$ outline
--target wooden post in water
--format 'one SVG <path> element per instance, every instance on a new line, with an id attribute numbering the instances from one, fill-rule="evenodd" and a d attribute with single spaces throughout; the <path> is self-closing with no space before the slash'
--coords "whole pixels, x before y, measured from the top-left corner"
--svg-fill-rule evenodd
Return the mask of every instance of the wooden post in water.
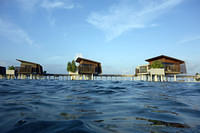
<path id="1" fill-rule="evenodd" d="M 23 79 L 23 74 L 20 74 L 20 79 Z"/>
<path id="2" fill-rule="evenodd" d="M 143 82 L 144 78 L 143 73 L 141 79 Z"/>
<path id="3" fill-rule="evenodd" d="M 151 83 L 152 82 L 152 78 L 153 78 L 151 73 L 150 78 Z"/>
<path id="4" fill-rule="evenodd" d="M 174 80 L 176 83 L 177 79 L 176 74 L 174 74 Z"/>
<path id="5" fill-rule="evenodd" d="M 161 75 L 161 82 L 163 82 L 163 75 Z"/>
<path id="6" fill-rule="evenodd" d="M 158 80 L 158 75 L 155 75 L 155 82 L 159 81 Z"/>
<path id="7" fill-rule="evenodd" d="M 94 80 L 94 75 L 92 73 L 91 78 L 91 80 Z"/>

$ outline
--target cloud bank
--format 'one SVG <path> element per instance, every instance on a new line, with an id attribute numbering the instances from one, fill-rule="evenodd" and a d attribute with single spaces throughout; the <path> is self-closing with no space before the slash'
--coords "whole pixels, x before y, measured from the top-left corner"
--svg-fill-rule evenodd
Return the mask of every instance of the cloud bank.
<path id="1" fill-rule="evenodd" d="M 35 45 L 34 42 L 29 36 L 23 29 L 8 21 L 6 21 L 0 18 L 0 36 L 7 39 L 12 42 L 16 43 L 17 44 L 21 44 L 19 43 L 25 44 L 23 43 L 33 46 Z"/>
<path id="2" fill-rule="evenodd" d="M 151 27 L 156 24 L 152 24 L 153 21 L 164 13 L 166 13 L 170 9 L 178 5 L 184 1 L 182 0 L 139 0 L 135 1 L 127 0 L 119 0 L 119 3 L 113 5 L 109 7 L 110 8 L 106 11 L 98 12 L 92 12 L 87 19 L 87 22 L 93 25 L 105 33 L 106 37 L 106 40 L 109 41 L 119 36 L 125 32 L 130 30 L 143 28 L 150 27 Z"/>
<path id="3" fill-rule="evenodd" d="M 70 10 L 74 8 L 78 8 L 79 6 L 80 5 L 76 4 L 71 0 L 17 0 L 18 3 L 20 8 L 21 8 L 29 12 L 33 13 L 37 11 L 39 9 L 45 10 L 48 13 L 47 17 L 49 21 L 49 24 L 52 26 L 54 26 L 56 22 L 56 21 L 55 17 L 52 14 L 53 11 L 60 9 L 66 10 Z"/>

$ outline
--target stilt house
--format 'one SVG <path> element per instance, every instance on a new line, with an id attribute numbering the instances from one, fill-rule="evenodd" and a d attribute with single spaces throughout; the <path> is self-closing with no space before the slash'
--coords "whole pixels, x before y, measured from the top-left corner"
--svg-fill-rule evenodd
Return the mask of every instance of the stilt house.
<path id="1" fill-rule="evenodd" d="M 150 67 L 154 61 L 159 61 L 163 64 L 164 68 L 165 74 L 177 74 L 186 73 L 186 67 L 185 62 L 179 59 L 178 59 L 171 57 L 163 55 L 155 57 L 148 59 L 144 60 L 148 62 L 149 62 Z"/>
<path id="2" fill-rule="evenodd" d="M 0 67 L 0 75 L 3 75 L 1 76 L 6 75 L 6 68 L 1 66 Z"/>
<path id="3" fill-rule="evenodd" d="M 41 65 L 36 63 L 26 61 L 17 59 L 17 61 L 21 62 L 21 63 L 20 67 L 17 68 L 16 66 L 17 70 L 16 70 L 18 74 L 22 74 L 26 75 L 29 74 L 33 74 L 42 75 L 43 73 L 43 69 Z"/>
<path id="4" fill-rule="evenodd" d="M 185 62 L 179 59 L 178 59 L 171 57 L 163 55 L 162 55 L 155 57 L 144 60 L 150 63 L 147 65 L 138 66 L 136 69 L 136 75 L 141 75 L 141 74 L 145 75 L 146 74 L 150 74 L 148 73 L 152 70 L 151 65 L 156 61 L 160 61 L 163 65 L 163 69 L 162 67 L 164 74 L 179 74 L 186 73 L 186 67 Z"/>
<path id="5" fill-rule="evenodd" d="M 102 73 L 101 63 L 99 62 L 98 62 L 91 60 L 83 58 L 78 57 L 76 60 L 77 63 L 79 63 L 78 69 L 78 73 L 81 74 L 90 74 L 97 75 Z"/>

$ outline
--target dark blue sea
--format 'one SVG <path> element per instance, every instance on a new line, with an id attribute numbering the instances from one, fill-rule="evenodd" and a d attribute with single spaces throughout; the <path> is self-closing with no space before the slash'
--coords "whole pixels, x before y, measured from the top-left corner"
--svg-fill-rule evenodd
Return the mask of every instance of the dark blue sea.
<path id="1" fill-rule="evenodd" d="M 73 81 L 51 80 L 0 80 L 0 133 L 200 133 L 200 83 L 185 83 L 165 82 L 161 83 L 149 82 L 125 81 Z"/>

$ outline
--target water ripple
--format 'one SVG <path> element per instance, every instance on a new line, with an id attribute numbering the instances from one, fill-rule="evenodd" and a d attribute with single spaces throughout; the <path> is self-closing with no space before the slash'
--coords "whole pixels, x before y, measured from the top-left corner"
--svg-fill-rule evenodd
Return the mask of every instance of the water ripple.
<path id="1" fill-rule="evenodd" d="M 48 80 L 0 80 L 0 129 L 1 133 L 62 133 L 72 133 L 76 132 L 85 133 L 130 133 L 134 132 L 145 133 L 198 133 L 200 129 L 200 84 L 196 83 L 180 83 L 166 82 L 162 83 L 126 81 L 70 81 Z"/>

